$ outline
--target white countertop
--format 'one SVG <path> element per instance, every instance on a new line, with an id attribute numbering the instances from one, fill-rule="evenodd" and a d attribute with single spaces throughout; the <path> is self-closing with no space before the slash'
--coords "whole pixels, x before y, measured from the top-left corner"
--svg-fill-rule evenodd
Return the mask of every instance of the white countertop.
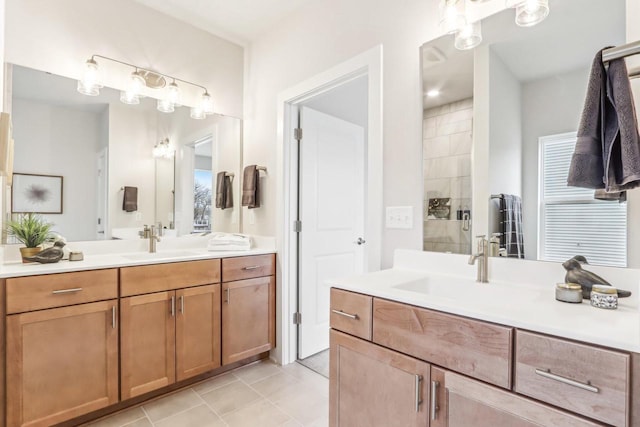
<path id="1" fill-rule="evenodd" d="M 592 307 L 587 300 L 579 304 L 563 303 L 555 300 L 555 282 L 540 284 L 529 283 L 519 284 L 494 279 L 487 283 L 475 283 L 475 276 L 469 277 L 469 272 L 474 273 L 466 264 L 467 257 L 451 255 L 447 261 L 440 257 L 447 255 L 413 251 L 398 251 L 393 269 L 332 281 L 333 287 L 476 319 L 623 350 L 640 353 L 640 310 L 637 297 L 638 287 L 628 283 L 623 287 L 635 293 L 631 298 L 620 298 L 618 310 L 605 310 Z M 556 268 L 550 263 L 527 263 L 523 261 L 510 260 L 523 275 L 546 277 L 545 267 L 556 273 Z M 444 274 L 442 270 L 457 264 L 464 261 L 456 272 L 457 276 Z M 606 278 L 616 276 L 615 271 L 607 271 L 610 276 L 601 275 Z M 489 267 L 500 268 L 501 260 Z M 561 274 L 556 281 L 562 283 L 565 274 Z M 528 268 L 535 268 L 536 272 L 528 272 Z M 630 272 L 626 271 L 620 274 L 629 276 Z"/>
<path id="2" fill-rule="evenodd" d="M 23 263 L 19 260 L 18 249 L 16 245 L 3 247 L 5 263 L 0 264 L 0 278 L 4 278 L 79 271 L 122 267 L 198 260 L 248 256 L 275 253 L 275 239 L 267 237 L 253 236 L 254 248 L 250 250 L 236 251 L 209 251 L 206 247 L 207 239 L 198 236 L 192 237 L 188 236 L 183 238 L 168 239 L 158 243 L 157 252 L 152 254 L 146 250 L 147 242 L 140 239 L 133 241 L 112 240 L 108 241 L 84 242 L 74 242 L 67 245 L 71 250 L 83 250 L 85 259 L 81 261 L 73 261 L 63 260 L 51 264 Z"/>

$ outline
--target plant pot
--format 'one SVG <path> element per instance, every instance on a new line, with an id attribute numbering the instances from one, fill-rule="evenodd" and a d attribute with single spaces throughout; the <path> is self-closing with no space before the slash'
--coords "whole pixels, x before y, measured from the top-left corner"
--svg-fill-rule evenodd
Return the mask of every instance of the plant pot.
<path id="1" fill-rule="evenodd" d="M 22 262 L 25 263 L 32 262 L 30 261 L 25 260 L 25 257 L 31 257 L 42 251 L 42 247 L 29 248 L 25 247 L 21 247 L 20 250 L 22 258 Z"/>

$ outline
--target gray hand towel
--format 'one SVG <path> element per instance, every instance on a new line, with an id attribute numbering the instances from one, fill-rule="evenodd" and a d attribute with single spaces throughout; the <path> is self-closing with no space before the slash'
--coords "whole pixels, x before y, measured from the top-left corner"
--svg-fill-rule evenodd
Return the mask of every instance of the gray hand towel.
<path id="1" fill-rule="evenodd" d="M 222 171 L 217 173 L 216 178 L 216 192 L 215 207 L 218 208 L 224 209 L 225 205 L 225 198 L 226 194 L 225 187 L 225 178 L 226 172 Z"/>
<path id="2" fill-rule="evenodd" d="M 632 91 L 625 60 L 621 58 L 609 62 L 607 73 L 607 101 L 605 105 L 604 147 L 605 191 L 610 192 L 618 192 L 631 189 L 640 186 L 640 136 Z"/>
<path id="3" fill-rule="evenodd" d="M 123 205 L 123 210 L 127 212 L 132 212 L 137 211 L 137 197 L 138 191 L 137 187 L 124 186 Z"/>
<path id="4" fill-rule="evenodd" d="M 242 198 L 242 206 L 246 206 L 250 209 L 260 207 L 259 180 L 259 172 L 256 168 L 256 165 L 250 165 L 245 167 L 243 175 Z"/>
<path id="5" fill-rule="evenodd" d="M 577 140 L 569 171 L 567 183 L 571 186 L 590 188 L 604 188 L 604 172 L 602 134 L 601 126 L 606 84 L 606 76 L 604 66 L 602 62 L 602 51 L 599 51 L 593 60 L 584 107 L 577 134 Z"/>

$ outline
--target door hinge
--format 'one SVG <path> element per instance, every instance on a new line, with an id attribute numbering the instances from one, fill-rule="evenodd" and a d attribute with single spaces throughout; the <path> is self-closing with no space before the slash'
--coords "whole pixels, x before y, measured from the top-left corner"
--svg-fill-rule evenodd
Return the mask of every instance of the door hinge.
<path id="1" fill-rule="evenodd" d="M 301 232 L 302 226 L 302 222 L 299 220 L 295 220 L 293 223 L 293 231 L 297 233 Z"/>
<path id="2" fill-rule="evenodd" d="M 295 325 L 301 324 L 301 313 L 299 312 L 295 312 L 297 313 L 293 313 L 293 324 L 297 324 Z"/>
<path id="3" fill-rule="evenodd" d="M 298 141 L 301 141 L 302 139 L 303 131 L 302 133 L 302 128 L 295 128 L 294 131 L 294 139 Z"/>

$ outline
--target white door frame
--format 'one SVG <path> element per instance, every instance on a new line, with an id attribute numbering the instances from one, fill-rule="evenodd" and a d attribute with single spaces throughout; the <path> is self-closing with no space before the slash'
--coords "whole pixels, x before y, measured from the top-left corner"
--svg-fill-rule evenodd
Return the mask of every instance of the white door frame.
<path id="1" fill-rule="evenodd" d="M 279 93 L 277 100 L 277 168 L 278 172 L 277 187 L 277 247 L 279 258 L 277 269 L 278 284 L 277 297 L 276 324 L 278 328 L 276 348 L 272 355 L 277 361 L 284 365 L 295 361 L 297 352 L 297 329 L 293 323 L 293 315 L 296 310 L 298 294 L 295 284 L 297 275 L 297 255 L 296 234 L 293 230 L 293 221 L 296 217 L 297 195 L 296 153 L 293 148 L 293 129 L 297 122 L 298 104 L 356 78 L 366 75 L 368 79 L 368 107 L 366 180 L 367 180 L 365 237 L 367 242 L 367 256 L 365 260 L 365 271 L 380 270 L 383 222 L 383 71 L 383 45 L 379 45 L 303 82 Z"/>

